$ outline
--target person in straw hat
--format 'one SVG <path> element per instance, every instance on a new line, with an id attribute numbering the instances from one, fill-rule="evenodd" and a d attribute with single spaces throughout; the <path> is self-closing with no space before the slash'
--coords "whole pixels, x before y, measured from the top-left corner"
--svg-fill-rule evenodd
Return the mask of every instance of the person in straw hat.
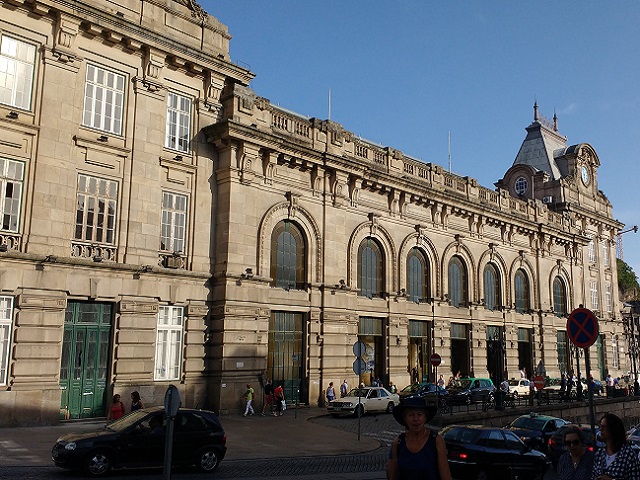
<path id="1" fill-rule="evenodd" d="M 392 446 L 390 457 L 387 463 L 387 476 L 389 480 L 423 479 L 428 480 L 452 480 L 447 460 L 447 454 L 444 439 L 439 435 L 425 426 L 437 413 L 437 398 L 410 396 L 401 399 L 400 403 L 393 411 L 393 415 L 397 422 L 405 427 L 405 432 L 396 437 Z"/>

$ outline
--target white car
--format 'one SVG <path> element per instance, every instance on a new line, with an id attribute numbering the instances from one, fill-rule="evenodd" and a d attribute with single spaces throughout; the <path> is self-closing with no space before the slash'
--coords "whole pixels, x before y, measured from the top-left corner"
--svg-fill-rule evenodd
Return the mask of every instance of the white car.
<path id="1" fill-rule="evenodd" d="M 508 381 L 509 387 L 509 391 L 516 399 L 519 397 L 528 397 L 530 394 L 530 384 L 531 382 L 527 379 L 512 379 Z"/>
<path id="2" fill-rule="evenodd" d="M 384 412 L 391 413 L 394 407 L 399 404 L 399 395 L 390 392 L 383 387 L 365 387 L 361 388 L 354 388 L 344 397 L 336 399 L 328 403 L 327 411 L 334 416 L 347 415 L 361 416 L 366 413 L 373 412 Z"/>

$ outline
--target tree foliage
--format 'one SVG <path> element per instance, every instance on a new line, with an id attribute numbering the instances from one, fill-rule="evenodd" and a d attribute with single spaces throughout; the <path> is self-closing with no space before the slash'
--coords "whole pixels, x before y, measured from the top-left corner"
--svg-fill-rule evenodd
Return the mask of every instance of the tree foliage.
<path id="1" fill-rule="evenodd" d="M 640 293 L 640 286 L 638 283 L 638 279 L 632 268 L 627 263 L 620 259 L 617 259 L 617 269 L 619 293 L 622 300 L 627 301 L 638 300 Z"/>

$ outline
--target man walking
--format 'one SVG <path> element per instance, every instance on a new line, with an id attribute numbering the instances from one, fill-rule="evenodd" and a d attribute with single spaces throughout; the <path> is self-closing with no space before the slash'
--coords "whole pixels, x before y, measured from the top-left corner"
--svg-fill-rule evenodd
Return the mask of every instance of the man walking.
<path id="1" fill-rule="evenodd" d="M 243 416 L 252 415 L 254 415 L 254 410 L 252 406 L 252 402 L 254 394 L 254 390 L 249 383 L 246 386 L 246 390 L 244 394 L 244 398 L 246 399 L 246 407 L 245 412 Z"/>

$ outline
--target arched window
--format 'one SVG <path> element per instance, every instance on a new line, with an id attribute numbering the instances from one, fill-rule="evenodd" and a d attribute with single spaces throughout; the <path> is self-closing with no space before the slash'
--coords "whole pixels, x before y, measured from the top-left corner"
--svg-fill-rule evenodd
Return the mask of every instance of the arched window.
<path id="1" fill-rule="evenodd" d="M 529 283 L 528 278 L 526 274 L 522 269 L 518 269 L 515 274 L 515 302 L 516 312 L 520 313 L 524 313 L 530 310 L 530 300 Z"/>
<path id="2" fill-rule="evenodd" d="M 384 290 L 383 283 L 384 274 L 382 250 L 377 242 L 372 238 L 368 237 L 361 242 L 358 252 L 358 284 L 360 291 L 360 295 L 366 297 L 381 296 Z"/>
<path id="3" fill-rule="evenodd" d="M 409 254 L 407 261 L 407 295 L 409 300 L 416 302 L 429 297 L 429 266 L 426 258 L 423 252 L 419 248 L 414 247 Z"/>
<path id="4" fill-rule="evenodd" d="M 271 276 L 273 280 L 272 285 L 286 289 L 300 289 L 304 288 L 306 277 L 306 248 L 304 236 L 297 225 L 287 220 L 278 223 L 273 230 L 271 244 Z"/>
<path id="5" fill-rule="evenodd" d="M 489 262 L 484 269 L 484 290 L 485 308 L 489 310 L 494 310 L 501 305 L 500 296 L 500 281 L 497 268 Z"/>
<path id="6" fill-rule="evenodd" d="M 567 304 L 566 289 L 565 285 L 563 281 L 560 277 L 556 276 L 553 282 L 553 306 L 556 316 L 561 317 L 566 316 L 567 312 Z"/>
<path id="7" fill-rule="evenodd" d="M 456 307 L 465 306 L 467 303 L 467 277 L 465 265 L 459 257 L 455 256 L 450 261 L 448 270 L 449 292 L 451 305 Z"/>

